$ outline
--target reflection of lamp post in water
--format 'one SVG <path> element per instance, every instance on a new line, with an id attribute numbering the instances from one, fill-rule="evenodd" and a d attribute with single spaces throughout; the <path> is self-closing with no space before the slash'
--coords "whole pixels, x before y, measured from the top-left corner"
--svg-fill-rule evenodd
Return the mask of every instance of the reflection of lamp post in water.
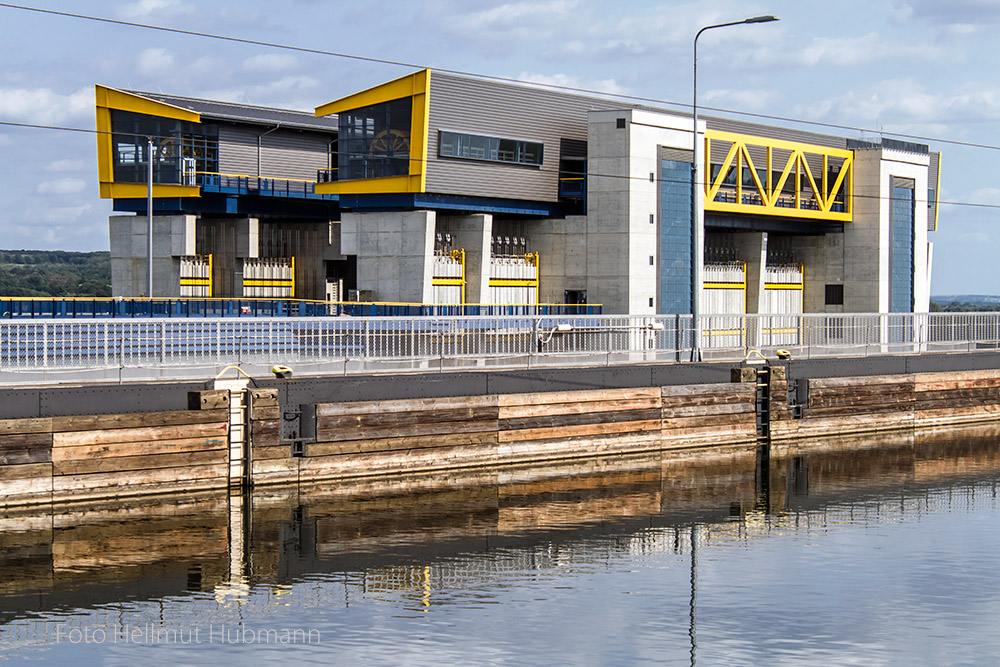
<path id="1" fill-rule="evenodd" d="M 691 589 L 689 608 L 690 663 L 693 667 L 696 663 L 696 614 L 697 592 L 697 557 L 698 525 L 694 523 L 691 526 L 691 571 L 690 575 Z"/>

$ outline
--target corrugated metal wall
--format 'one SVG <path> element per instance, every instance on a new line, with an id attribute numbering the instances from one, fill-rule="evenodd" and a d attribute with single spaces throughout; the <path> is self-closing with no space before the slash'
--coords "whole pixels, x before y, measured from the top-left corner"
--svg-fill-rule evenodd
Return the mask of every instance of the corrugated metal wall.
<path id="1" fill-rule="evenodd" d="M 427 179 L 427 192 L 552 201 L 558 201 L 560 139 L 587 140 L 587 110 L 624 108 L 630 105 L 592 98 L 579 97 L 553 91 L 461 77 L 434 72 L 431 77 Z M 544 144 L 543 165 L 539 167 L 489 163 L 438 157 L 438 134 L 440 130 L 540 142 Z"/>
<path id="2" fill-rule="evenodd" d="M 279 130 L 261 137 L 260 177 L 316 181 L 316 172 L 329 166 L 329 147 L 334 135 L 292 130 Z M 258 137 L 268 130 L 262 126 L 232 125 L 221 125 L 219 129 L 219 153 L 220 171 L 225 174 L 257 176 Z"/>
<path id="3" fill-rule="evenodd" d="M 329 149 L 332 136 L 312 132 L 279 130 L 262 137 L 261 162 L 261 176 L 271 178 L 296 179 L 315 181 L 317 177 L 317 170 L 329 167 Z"/>
<path id="4" fill-rule="evenodd" d="M 221 173 L 236 175 L 251 175 L 256 176 L 257 164 L 257 137 L 259 133 L 255 127 L 220 124 L 219 129 L 219 168 Z"/>
<path id="5" fill-rule="evenodd" d="M 770 314 L 801 314 L 803 310 L 803 292 L 801 288 L 803 281 L 803 271 L 799 265 L 773 265 L 765 267 L 765 279 L 764 302 L 761 306 L 760 312 Z M 796 285 L 801 287 L 796 290 Z"/>

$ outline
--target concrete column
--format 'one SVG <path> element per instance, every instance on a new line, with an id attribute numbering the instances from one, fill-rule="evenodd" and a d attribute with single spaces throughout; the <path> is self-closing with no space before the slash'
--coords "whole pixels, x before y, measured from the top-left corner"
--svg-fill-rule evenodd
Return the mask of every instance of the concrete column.
<path id="1" fill-rule="evenodd" d="M 453 236 L 453 246 L 465 250 L 465 277 L 466 283 L 465 294 L 467 303 L 481 304 L 489 302 L 489 268 L 490 262 L 493 216 L 489 214 L 477 214 L 449 219 L 449 229 Z"/>
<path id="2" fill-rule="evenodd" d="M 733 233 L 737 253 L 739 258 L 746 263 L 746 313 L 759 313 L 761 306 L 764 302 L 765 277 L 767 250 L 767 240 L 768 236 L 766 232 Z"/>
<path id="3" fill-rule="evenodd" d="M 239 258 L 258 258 L 260 245 L 259 240 L 259 219 L 251 217 L 249 218 L 239 219 L 235 221 L 236 244 L 235 255 Z"/>
<path id="4" fill-rule="evenodd" d="M 372 290 L 374 300 L 414 303 L 430 303 L 433 298 L 433 256 L 436 215 L 435 211 L 410 211 L 406 212 L 385 212 L 343 213 L 341 223 L 341 245 L 343 254 L 357 256 L 357 284 L 359 290 Z"/>
<path id="5" fill-rule="evenodd" d="M 145 294 L 147 282 L 147 248 L 148 224 L 145 216 L 127 215 L 109 216 L 110 245 L 112 269 L 112 292 L 114 296 L 135 297 Z M 195 254 L 195 234 L 196 216 L 191 215 L 153 216 L 153 285 L 155 297 L 179 297 L 180 256 Z"/>

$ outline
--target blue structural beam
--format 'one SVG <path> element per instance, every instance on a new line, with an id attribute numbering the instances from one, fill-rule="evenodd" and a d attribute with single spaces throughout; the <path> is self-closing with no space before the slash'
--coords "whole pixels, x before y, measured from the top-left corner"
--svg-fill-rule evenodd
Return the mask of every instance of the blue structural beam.
<path id="1" fill-rule="evenodd" d="M 341 208 L 359 211 L 372 210 L 425 209 L 464 211 L 479 213 L 496 213 L 548 217 L 561 216 L 563 206 L 557 202 L 551 202 L 425 193 L 395 193 L 393 194 L 366 194 L 340 195 Z"/>
<path id="2" fill-rule="evenodd" d="M 339 212 L 339 205 L 336 199 L 322 199 L 282 197 L 271 197 L 214 193 L 208 193 L 196 198 L 162 198 L 154 199 L 153 209 L 155 214 L 170 215 L 208 213 L 247 216 L 260 216 L 293 217 L 301 219 L 313 218 L 319 221 L 334 220 Z M 146 199 L 113 199 L 114 211 L 146 214 Z"/>

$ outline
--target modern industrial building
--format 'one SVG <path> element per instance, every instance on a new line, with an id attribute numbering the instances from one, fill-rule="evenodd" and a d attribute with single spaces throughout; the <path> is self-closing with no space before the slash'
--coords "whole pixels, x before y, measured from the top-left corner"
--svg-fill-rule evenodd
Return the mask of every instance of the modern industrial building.
<path id="1" fill-rule="evenodd" d="M 696 139 L 704 148 L 703 185 L 692 189 L 694 133 L 689 115 L 569 92 L 422 70 L 304 112 L 283 110 L 97 87 L 98 156 L 101 196 L 115 200 L 110 224 L 114 295 L 135 297 L 146 292 L 147 187 L 152 160 L 154 296 L 260 297 L 454 304 L 602 303 L 604 313 L 654 314 L 691 312 L 694 280 L 700 284 L 702 313 L 921 312 L 928 310 L 932 252 L 927 233 L 936 229 L 940 156 L 924 145 L 883 139 L 874 142 L 720 118 L 700 119 Z M 692 226 L 692 191 L 701 234 Z"/>

